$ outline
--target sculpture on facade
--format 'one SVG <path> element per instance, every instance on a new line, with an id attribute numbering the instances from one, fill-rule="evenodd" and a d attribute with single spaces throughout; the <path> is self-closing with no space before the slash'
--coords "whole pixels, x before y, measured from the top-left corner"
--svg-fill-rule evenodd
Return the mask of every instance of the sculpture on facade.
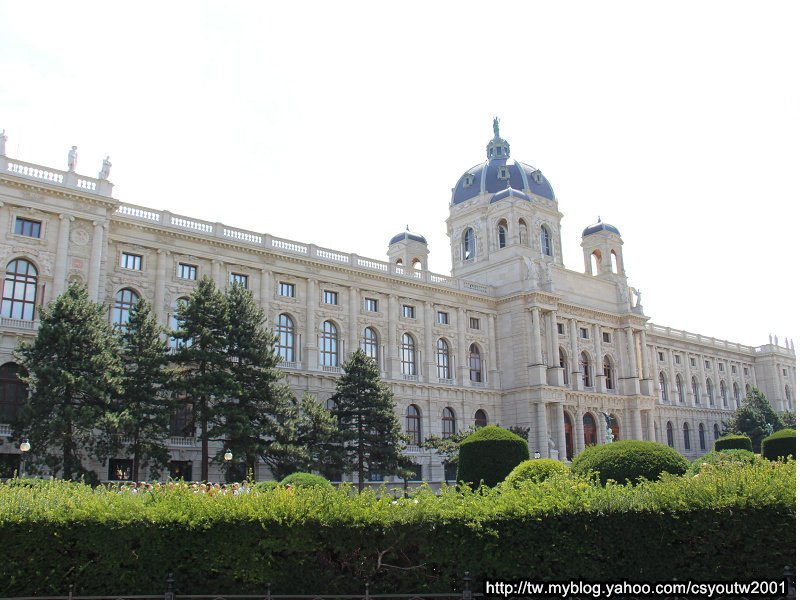
<path id="1" fill-rule="evenodd" d="M 77 146 L 73 146 L 69 152 L 68 157 L 68 171 L 73 172 L 76 170 L 77 164 L 78 155 L 77 150 Z"/>
<path id="2" fill-rule="evenodd" d="M 0 133 L 0 156 L 5 156 L 6 154 L 6 145 L 7 137 L 5 133 L 5 132 L 4 128 Z"/>
<path id="3" fill-rule="evenodd" d="M 99 179 L 103 180 L 107 180 L 109 176 L 110 172 L 111 165 L 110 160 L 110 156 L 106 156 L 106 157 L 103 161 L 101 169 L 99 173 Z"/>
<path id="4" fill-rule="evenodd" d="M 606 442 L 610 443 L 614 441 L 614 437 L 611 425 L 612 421 L 612 416 L 606 412 L 601 412 L 606 422 Z"/>
<path id="5" fill-rule="evenodd" d="M 632 292 L 636 298 L 635 305 L 634 303 L 634 308 L 641 307 L 641 304 L 642 292 L 636 288 L 631 287 Z"/>

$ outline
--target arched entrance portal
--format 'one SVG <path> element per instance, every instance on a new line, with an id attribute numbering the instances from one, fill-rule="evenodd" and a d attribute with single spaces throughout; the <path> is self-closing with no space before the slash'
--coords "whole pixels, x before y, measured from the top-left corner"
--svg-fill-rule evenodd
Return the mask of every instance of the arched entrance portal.
<path id="1" fill-rule="evenodd" d="M 564 428 L 565 432 L 566 454 L 566 458 L 571 461 L 573 457 L 574 452 L 573 443 L 573 428 L 571 420 L 566 412 L 564 412 Z"/>
<path id="2" fill-rule="evenodd" d="M 598 443 L 597 434 L 597 426 L 594 417 L 589 413 L 585 413 L 583 417 L 584 439 L 585 446 L 595 445 Z"/>

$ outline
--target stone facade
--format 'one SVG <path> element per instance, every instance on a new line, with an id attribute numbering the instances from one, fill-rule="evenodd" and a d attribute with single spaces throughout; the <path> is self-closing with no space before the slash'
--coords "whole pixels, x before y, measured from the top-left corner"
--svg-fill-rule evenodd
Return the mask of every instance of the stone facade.
<path id="1" fill-rule="evenodd" d="M 776 410 L 794 410 L 796 371 L 793 344 L 752 347 L 648 323 L 639 292 L 628 287 L 619 230 L 600 221 L 584 230 L 585 272 L 568 271 L 562 262 L 559 206 L 548 182 L 538 170 L 510 159 L 510 145 L 496 134 L 487 147 L 487 161 L 463 174 L 453 190 L 447 227 L 453 260 L 452 276 L 429 273 L 425 237 L 406 231 L 392 238 L 385 262 L 114 200 L 107 165 L 96 179 L 0 156 L 0 263 L 6 271 L 0 332 L 0 361 L 3 390 L 13 387 L 12 351 L 19 339 L 35 336 L 39 305 L 55 298 L 71 280 L 87 283 L 91 298 L 108 306 L 110 320 L 124 319 L 127 302 L 139 296 L 151 300 L 162 324 L 171 328 L 177 299 L 189 295 L 199 277 L 210 275 L 221 288 L 234 278 L 246 283 L 272 323 L 282 323 L 283 368 L 295 393 L 310 392 L 324 402 L 333 392 L 341 361 L 359 345 L 373 353 L 397 400 L 397 413 L 405 428 L 420 429 L 418 440 L 408 448 L 426 481 L 439 482 L 445 478 L 441 458 L 419 448 L 420 439 L 482 422 L 529 427 L 530 451 L 567 460 L 590 443 L 607 443 L 606 412 L 615 438 L 660 440 L 692 459 L 712 448 L 715 434 L 752 385 L 764 390 Z M 177 466 L 199 461 L 199 445 L 193 436 L 174 431 L 170 443 Z M 11 392 L 4 392 L 2 410 L 11 410 Z M 9 428 L 0 424 L 0 434 L 8 436 Z"/>

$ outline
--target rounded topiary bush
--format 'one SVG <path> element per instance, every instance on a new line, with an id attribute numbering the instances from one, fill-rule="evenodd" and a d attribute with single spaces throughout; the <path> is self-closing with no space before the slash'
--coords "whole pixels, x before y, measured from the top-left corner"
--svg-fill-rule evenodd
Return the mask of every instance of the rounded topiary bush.
<path id="1" fill-rule="evenodd" d="M 730 434 L 719 438 L 715 440 L 714 447 L 716 451 L 724 450 L 739 449 L 747 450 L 753 452 L 752 440 L 748 436 L 742 435 Z"/>
<path id="2" fill-rule="evenodd" d="M 332 484 L 325 478 L 319 475 L 301 472 L 297 472 L 287 476 L 280 483 L 281 486 L 303 487 L 310 487 L 319 486 L 333 488 Z"/>
<path id="3" fill-rule="evenodd" d="M 792 456 L 796 456 L 796 431 L 793 429 L 783 429 L 767 437 L 762 440 L 762 456 L 770 460 L 776 460 Z"/>
<path id="4" fill-rule="evenodd" d="M 271 490 L 279 486 L 281 484 L 277 481 L 271 480 L 269 481 L 263 481 L 255 483 L 253 487 L 256 491 L 261 492 L 266 492 Z"/>
<path id="5" fill-rule="evenodd" d="M 625 440 L 607 444 L 588 447 L 573 460 L 571 472 L 581 475 L 597 474 L 601 483 L 605 484 L 609 479 L 622 483 L 629 479 L 635 485 L 640 477 L 650 480 L 657 480 L 663 472 L 674 474 L 684 474 L 690 466 L 689 462 L 675 450 L 666 445 L 655 442 L 632 440 Z"/>
<path id="6" fill-rule="evenodd" d="M 733 450 L 711 451 L 695 460 L 692 464 L 689 471 L 692 474 L 699 474 L 705 465 L 726 464 L 738 464 L 745 465 L 754 464 L 760 458 L 751 451 L 740 449 L 731 449 Z"/>
<path id="7" fill-rule="evenodd" d="M 504 485 L 512 487 L 516 487 L 525 481 L 530 481 L 539 483 L 552 476 L 558 474 L 565 474 L 570 471 L 563 463 L 554 459 L 545 458 L 541 459 L 526 460 L 515 467 L 504 480 Z"/>
<path id="8" fill-rule="evenodd" d="M 491 487 L 496 485 L 505 479 L 508 474 L 520 463 L 530 458 L 527 441 L 512 432 L 497 426 L 490 425 L 479 429 L 465 438 L 459 445 L 459 452 L 457 477 L 458 481 L 469 483 L 473 488 L 477 488 L 481 482 Z"/>

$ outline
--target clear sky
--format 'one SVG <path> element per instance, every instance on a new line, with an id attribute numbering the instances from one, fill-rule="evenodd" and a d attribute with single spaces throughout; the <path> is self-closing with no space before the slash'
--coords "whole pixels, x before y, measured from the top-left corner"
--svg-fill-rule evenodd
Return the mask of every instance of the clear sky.
<path id="1" fill-rule="evenodd" d="M 385 260 L 389 237 L 408 226 L 428 237 L 431 270 L 449 274 L 449 244 L 445 226 L 451 189 L 465 169 L 483 161 L 495 114 L 515 158 L 538 167 L 554 186 L 561 213 L 565 265 L 583 271 L 580 233 L 599 216 L 621 230 L 629 283 L 642 290 L 645 311 L 655 323 L 752 345 L 767 343 L 770 332 L 800 342 L 796 248 L 800 218 L 800 22 L 797 2 L 400 2 L 24 2 L 0 1 L 0 129 L 7 129 L 9 156 L 65 170 L 68 147 L 78 145 L 78 172 L 96 176 L 104 156 L 110 155 L 117 199 Z"/>

